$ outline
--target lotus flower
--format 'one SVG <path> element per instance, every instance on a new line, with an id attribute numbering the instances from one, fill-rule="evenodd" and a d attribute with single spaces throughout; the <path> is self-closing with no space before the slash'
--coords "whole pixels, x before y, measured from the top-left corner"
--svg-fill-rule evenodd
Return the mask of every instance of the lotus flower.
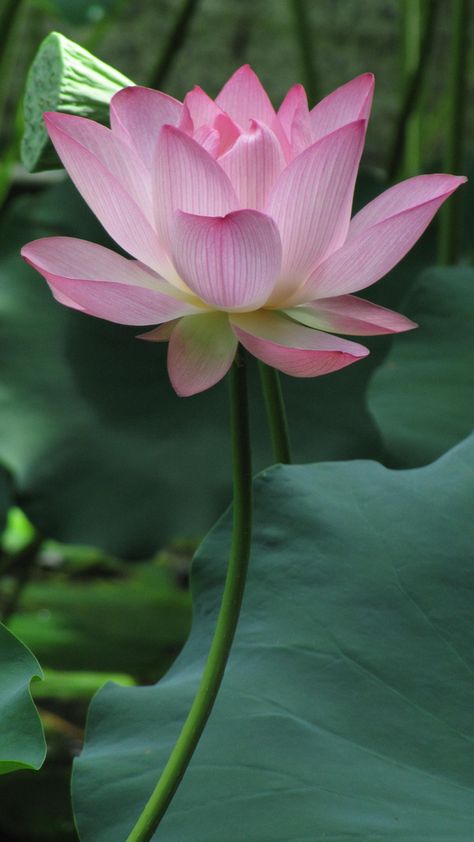
<path id="1" fill-rule="evenodd" d="M 239 342 L 258 359 L 292 376 L 311 377 L 340 369 L 368 355 L 365 346 L 338 336 L 395 333 L 416 327 L 409 319 L 352 294 L 378 281 L 406 254 L 423 232 L 442 203 L 466 179 L 442 174 L 418 176 L 391 187 L 350 219 L 353 195 L 373 95 L 374 77 L 366 73 L 343 85 L 310 110 L 302 85 L 292 87 L 276 113 L 255 72 L 245 65 L 230 78 L 214 101 L 196 86 L 181 102 L 161 92 L 133 85 L 114 94 L 110 106 L 110 129 L 84 118 L 61 113 L 45 113 L 45 122 L 53 144 L 76 187 L 109 234 L 133 260 L 98 245 L 75 238 L 55 237 L 33 241 L 24 247 L 21 255 L 45 277 L 55 298 L 64 305 L 116 323 L 137 326 L 158 325 L 143 338 L 169 342 L 168 369 L 173 388 L 181 396 L 191 395 L 213 386 L 230 368 Z"/>

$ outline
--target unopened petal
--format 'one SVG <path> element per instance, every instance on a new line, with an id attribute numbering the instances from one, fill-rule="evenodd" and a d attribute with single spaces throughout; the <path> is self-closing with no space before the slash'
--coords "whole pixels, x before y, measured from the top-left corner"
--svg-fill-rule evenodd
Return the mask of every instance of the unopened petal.
<path id="1" fill-rule="evenodd" d="M 208 217 L 177 212 L 173 241 L 173 259 L 178 272 L 189 288 L 207 303 L 221 309 L 237 309 L 258 308 L 267 300 L 273 288 L 280 268 L 281 258 L 281 244 L 277 227 L 271 218 L 257 211 L 244 210 L 231 213 L 223 217 Z"/>
<path id="2" fill-rule="evenodd" d="M 232 314 L 230 321 L 238 339 L 249 352 L 267 364 L 289 375 L 300 377 L 314 377 L 338 370 L 364 357 L 369 353 L 366 348 L 356 343 L 316 330 L 305 327 L 280 314 L 264 311 L 249 314 Z"/>
<path id="3" fill-rule="evenodd" d="M 219 158 L 219 163 L 228 176 L 236 192 L 242 207 L 260 210 L 264 208 L 269 194 L 282 170 L 286 166 L 281 146 L 273 132 L 266 126 L 255 121 L 251 121 L 249 131 L 242 133 L 228 152 Z"/>
<path id="4" fill-rule="evenodd" d="M 268 95 L 255 72 L 248 65 L 244 65 L 233 74 L 217 96 L 215 102 L 221 109 L 229 114 L 239 125 L 242 129 L 247 130 L 250 119 L 256 119 L 271 126 L 275 117 L 275 112 Z"/>
<path id="5" fill-rule="evenodd" d="M 227 315 L 220 313 L 212 313 L 203 315 L 191 316 L 181 319 L 171 334 L 168 351 L 168 369 L 171 382 L 178 396 L 190 396 L 210 388 L 225 376 L 233 362 L 238 342 L 233 332 L 230 328 Z"/>

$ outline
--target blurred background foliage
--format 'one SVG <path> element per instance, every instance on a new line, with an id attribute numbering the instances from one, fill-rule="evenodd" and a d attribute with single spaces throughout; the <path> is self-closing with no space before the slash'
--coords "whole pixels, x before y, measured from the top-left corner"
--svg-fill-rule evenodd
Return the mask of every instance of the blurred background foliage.
<path id="1" fill-rule="evenodd" d="M 133 330 L 93 320 L 54 304 L 45 285 L 17 256 L 22 243 L 39 236 L 69 234 L 107 243 L 107 238 L 61 171 L 29 175 L 21 165 L 18 150 L 23 128 L 21 102 L 27 71 L 42 39 L 53 29 L 64 33 L 140 84 L 160 87 L 179 98 L 196 83 L 213 96 L 238 65 L 251 63 L 277 105 L 293 82 L 303 81 L 313 102 L 355 75 L 371 69 L 377 76 L 376 96 L 355 204 L 363 205 L 395 178 L 446 169 L 452 107 L 453 3 L 418 0 L 241 0 L 232 4 L 219 0 L 113 0 L 94 3 L 72 0 L 3 0 L 0 4 L 0 456 L 0 493 L 10 512 L 2 539 L 0 562 L 0 604 L 3 621 L 32 649 L 46 672 L 46 681 L 33 686 L 49 742 L 48 763 L 38 776 L 24 771 L 0 780 L 0 837 L 3 842 L 72 841 L 76 838 L 70 811 L 68 785 L 71 759 L 80 749 L 87 705 L 95 690 L 110 678 L 123 684 L 155 682 L 166 670 L 187 638 L 192 613 L 187 587 L 190 560 L 197 543 L 229 502 L 226 389 L 222 384 L 204 395 L 184 401 L 175 397 L 166 379 L 164 349 L 135 343 Z M 421 330 L 393 341 L 376 337 L 369 361 L 313 382 L 284 379 L 295 457 L 301 461 L 375 458 L 393 467 L 425 465 L 464 437 L 471 427 L 473 353 L 468 334 L 474 312 L 472 213 L 474 198 L 472 182 L 460 197 L 455 250 L 463 267 L 419 273 L 436 261 L 440 223 L 433 225 L 416 248 L 369 296 L 379 304 L 402 308 L 423 325 Z M 256 377 L 250 373 L 256 469 L 272 461 Z M 460 137 L 471 138 L 474 131 L 472 42 L 466 31 L 467 53 Z M 465 142 L 457 171 L 469 174 L 474 168 L 473 143 Z"/>

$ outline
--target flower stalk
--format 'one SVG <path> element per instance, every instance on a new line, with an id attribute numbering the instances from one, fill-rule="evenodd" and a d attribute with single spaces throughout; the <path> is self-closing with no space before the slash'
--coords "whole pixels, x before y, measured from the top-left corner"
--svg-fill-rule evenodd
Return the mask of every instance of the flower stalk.
<path id="1" fill-rule="evenodd" d="M 277 370 L 261 362 L 259 368 L 262 388 L 270 431 L 274 458 L 276 463 L 291 464 L 291 453 L 286 412 L 279 374 Z"/>
<path id="2" fill-rule="evenodd" d="M 250 552 L 252 511 L 252 486 L 250 437 L 245 362 L 239 350 L 230 373 L 230 405 L 233 472 L 233 528 L 231 549 L 223 596 L 214 636 L 198 690 L 186 720 L 157 785 L 132 831 L 127 838 L 127 842 L 149 842 L 160 823 L 186 771 L 210 715 L 222 681 L 234 637 L 243 598 Z"/>

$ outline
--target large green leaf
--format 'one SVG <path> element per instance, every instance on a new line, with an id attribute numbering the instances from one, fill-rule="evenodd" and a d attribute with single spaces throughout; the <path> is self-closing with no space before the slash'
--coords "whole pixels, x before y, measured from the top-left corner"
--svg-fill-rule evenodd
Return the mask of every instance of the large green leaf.
<path id="1" fill-rule="evenodd" d="M 45 743 L 41 723 L 30 694 L 30 682 L 35 677 L 42 677 L 42 671 L 35 657 L 6 627 L 0 624 L 0 775 L 19 769 L 38 769 L 42 765 L 45 755 Z"/>
<path id="2" fill-rule="evenodd" d="M 382 434 L 391 463 L 403 466 L 414 466 L 430 462 L 469 434 L 474 426 L 474 348 L 473 335 L 474 313 L 474 269 L 467 267 L 439 267 L 427 270 L 419 279 L 407 301 L 403 311 L 418 323 L 420 327 L 403 338 L 395 338 L 390 352 L 385 361 L 374 374 L 368 393 L 369 405 Z"/>
<path id="3" fill-rule="evenodd" d="M 472 548 L 474 536 L 472 510 L 474 439 L 470 439 L 429 467 L 395 472 L 369 461 L 272 468 L 258 478 L 255 485 L 255 525 L 249 581 L 235 641 L 220 696 L 186 776 L 156 836 L 163 842 L 243 842 L 307 842 L 317 840 L 373 842 L 471 842 L 474 819 L 474 629 Z M 76 817 L 82 842 L 122 842 L 150 793 L 174 741 L 195 690 L 209 642 L 220 598 L 230 537 L 229 513 L 206 539 L 196 559 L 194 572 L 195 622 L 188 643 L 167 676 L 155 687 L 125 688 L 107 684 L 91 704 L 85 750 L 77 762 L 74 779 Z"/>
<path id="4" fill-rule="evenodd" d="M 228 502 L 230 470 L 226 384 L 222 383 L 208 392 L 190 399 L 176 398 L 168 382 L 164 346 L 136 341 L 134 330 L 106 323 L 63 308 L 53 301 L 44 281 L 18 258 L 18 248 L 26 241 L 45 234 L 71 234 L 100 242 L 104 234 L 67 183 L 42 196 L 16 205 L 0 234 L 0 340 L 3 355 L 0 376 L 0 456 L 12 469 L 26 514 L 43 533 L 63 541 L 98 545 L 117 555 L 143 557 L 174 536 L 204 534 Z M 288 405 L 295 458 L 302 461 L 380 456 L 381 448 L 378 433 L 365 405 L 365 388 L 372 367 L 378 362 L 376 356 L 335 374 L 310 381 L 286 377 L 284 385 Z M 253 410 L 255 468 L 262 467 L 272 461 L 256 371 L 251 367 L 251 402 Z M 383 349 L 383 339 L 376 338 L 372 344 L 378 353 Z"/>

